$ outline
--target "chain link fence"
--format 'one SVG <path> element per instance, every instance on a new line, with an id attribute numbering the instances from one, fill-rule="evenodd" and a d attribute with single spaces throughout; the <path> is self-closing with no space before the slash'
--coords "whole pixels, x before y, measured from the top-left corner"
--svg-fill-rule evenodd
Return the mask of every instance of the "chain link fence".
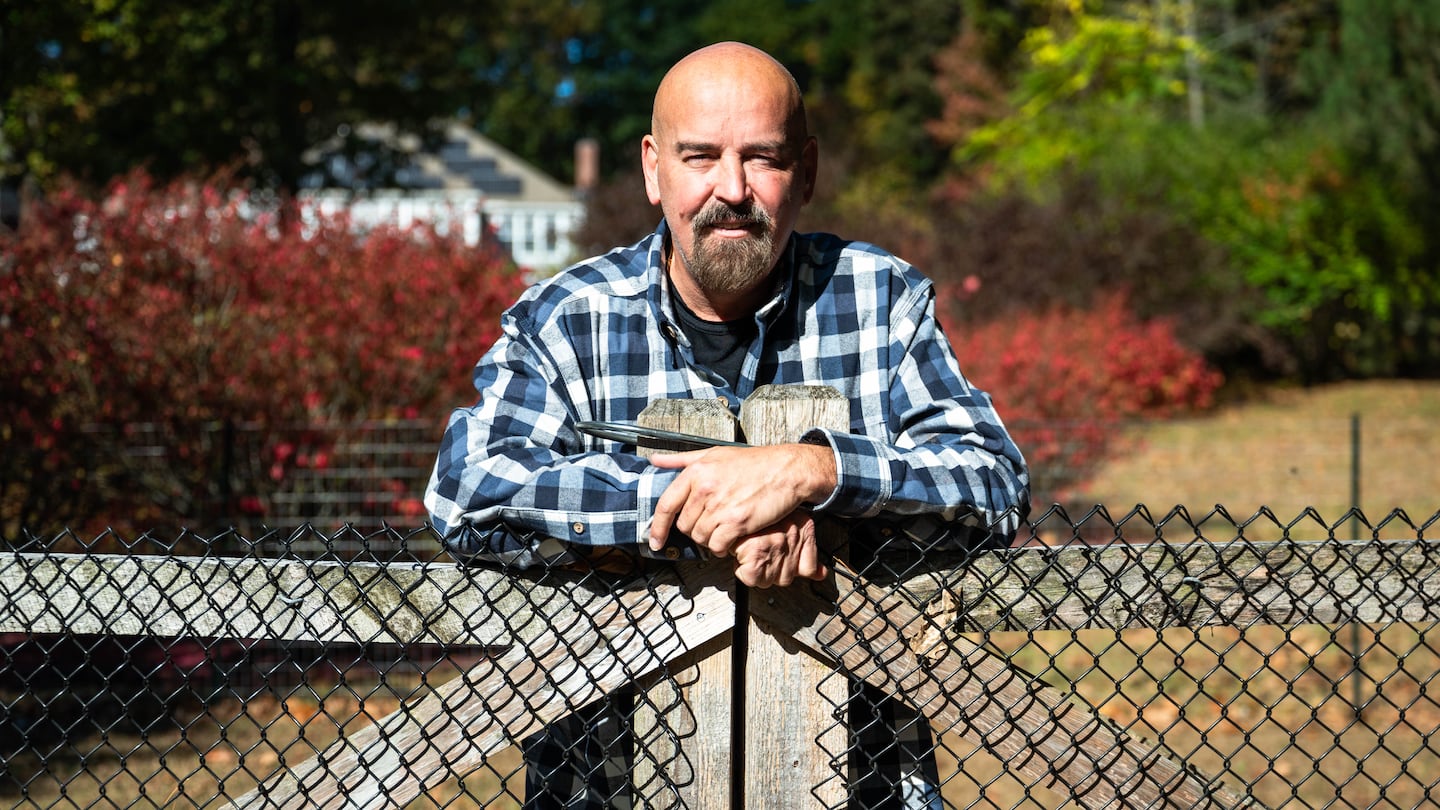
<path id="1" fill-rule="evenodd" d="M 891 806 L 915 774 L 893 767 L 906 745 L 926 748 L 915 761 L 936 770 L 943 807 L 1430 807 L 1440 795 L 1439 651 L 1436 516 L 1278 514 L 1094 509 L 1080 515 L 1057 509 L 1030 518 L 1014 548 L 963 555 L 897 547 L 850 555 L 828 583 L 737 593 L 727 561 L 560 567 L 519 571 L 453 564 L 429 527 L 362 532 L 303 525 L 280 536 L 25 535 L 8 542 L 0 567 L 0 804 L 18 807 L 277 806 L 507 807 L 523 803 L 527 740 L 533 763 L 544 763 L 536 734 L 579 713 L 590 725 L 563 750 L 567 762 L 596 764 L 577 780 L 612 793 L 616 807 L 787 806 L 773 795 L 803 795 L 813 807 Z M 787 693 L 788 659 L 811 669 L 812 687 Z M 763 726 L 783 719 L 777 762 Z M 777 668 L 756 640 L 780 648 Z"/>
<path id="2" fill-rule="evenodd" d="M 458 564 L 444 552 L 419 503 L 439 430 L 430 420 L 266 429 L 216 424 L 188 444 L 160 425 L 100 436 L 85 492 L 118 492 L 84 529 L 9 522 L 0 569 L 0 807 L 288 806 L 521 807 L 527 792 L 550 791 L 550 806 L 710 807 L 1427 807 L 1436 805 L 1439 653 L 1433 498 L 1406 452 L 1433 457 L 1428 422 L 1367 423 L 1344 420 L 1245 428 L 1297 438 L 1284 459 L 1208 452 L 1215 424 L 1178 425 L 1167 446 L 1146 448 L 1112 424 L 1088 433 L 1063 425 L 1011 426 L 1024 447 L 1053 447 L 1036 484 L 1065 503 L 1028 518 L 1012 548 L 959 555 L 892 543 L 841 552 L 828 582 L 752 592 L 736 586 L 727 561 L 668 564 L 609 555 L 536 570 Z M 1075 506 L 1095 500 L 1129 504 L 1156 490 L 1151 470 L 1194 473 L 1183 491 L 1234 509 Z M 161 512 L 129 514 L 125 494 L 140 493 Z M 1399 461 L 1359 466 L 1360 455 Z"/>

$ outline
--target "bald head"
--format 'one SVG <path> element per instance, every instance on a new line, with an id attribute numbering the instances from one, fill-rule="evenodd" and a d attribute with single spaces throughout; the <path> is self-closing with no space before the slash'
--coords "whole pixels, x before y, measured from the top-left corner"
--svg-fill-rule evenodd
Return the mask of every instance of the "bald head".
<path id="1" fill-rule="evenodd" d="M 652 134 L 664 138 L 673 127 L 676 117 L 720 109 L 706 102 L 720 101 L 715 96 L 746 98 L 764 103 L 784 116 L 788 136 L 795 147 L 802 144 L 808 135 L 803 97 L 795 78 L 780 62 L 763 50 L 738 42 L 721 42 L 697 50 L 680 60 L 666 73 L 657 90 L 652 111 Z"/>

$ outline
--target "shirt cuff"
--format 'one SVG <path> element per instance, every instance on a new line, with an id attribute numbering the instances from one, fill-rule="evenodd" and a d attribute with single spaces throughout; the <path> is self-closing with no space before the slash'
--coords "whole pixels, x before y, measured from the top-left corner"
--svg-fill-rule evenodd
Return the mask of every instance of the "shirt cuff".
<path id="1" fill-rule="evenodd" d="M 834 454 L 837 485 L 829 498 L 814 507 L 816 511 L 843 517 L 865 518 L 878 514 L 890 500 L 893 490 L 893 476 L 889 466 L 874 442 L 863 436 L 814 427 L 799 439 L 803 443 L 829 446 Z"/>

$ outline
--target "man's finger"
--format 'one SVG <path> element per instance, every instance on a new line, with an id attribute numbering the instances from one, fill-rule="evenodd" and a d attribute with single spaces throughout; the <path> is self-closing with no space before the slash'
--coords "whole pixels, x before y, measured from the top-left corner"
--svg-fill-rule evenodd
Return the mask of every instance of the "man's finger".
<path id="1" fill-rule="evenodd" d="M 761 588 L 768 587 L 768 583 L 762 584 L 759 574 L 759 570 L 758 566 L 752 564 L 746 563 L 737 566 L 735 570 L 735 578 L 748 587 L 757 588 Z"/>
<path id="2" fill-rule="evenodd" d="M 795 579 L 797 566 L 794 560 L 787 558 L 782 560 L 774 584 L 782 587 L 789 586 Z"/>
<path id="3" fill-rule="evenodd" d="M 657 503 L 651 522 L 649 544 L 652 550 L 657 551 L 663 547 L 677 516 L 688 500 L 689 492 L 689 483 L 681 475 L 665 489 Z"/>
<path id="4" fill-rule="evenodd" d="M 651 465 L 667 469 L 678 469 L 683 468 L 697 460 L 702 455 L 709 451 L 705 450 L 695 450 L 680 452 L 663 452 L 657 451 L 648 457 L 648 461 Z"/>
<path id="5" fill-rule="evenodd" d="M 697 526 L 696 531 L 704 538 L 696 542 L 701 542 L 715 555 L 721 557 L 727 556 L 735 552 L 739 544 L 745 540 L 730 527 L 723 524 L 706 526 Z"/>
<path id="6" fill-rule="evenodd" d="M 804 539 L 799 558 L 799 568 L 798 572 L 800 576 L 814 580 L 823 580 L 828 573 L 820 558 L 818 544 L 813 536 Z"/>

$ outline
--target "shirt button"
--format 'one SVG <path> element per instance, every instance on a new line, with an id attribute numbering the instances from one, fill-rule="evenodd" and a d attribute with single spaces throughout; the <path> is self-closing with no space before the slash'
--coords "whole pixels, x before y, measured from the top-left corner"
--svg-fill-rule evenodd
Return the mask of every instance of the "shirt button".
<path id="1" fill-rule="evenodd" d="M 668 547 L 664 549 L 664 554 L 668 559 L 673 560 L 678 559 L 680 555 L 680 550 L 674 547 Z"/>
<path id="2" fill-rule="evenodd" d="M 586 528 L 585 524 L 578 521 L 572 524 L 572 529 L 575 534 L 583 534 Z"/>

